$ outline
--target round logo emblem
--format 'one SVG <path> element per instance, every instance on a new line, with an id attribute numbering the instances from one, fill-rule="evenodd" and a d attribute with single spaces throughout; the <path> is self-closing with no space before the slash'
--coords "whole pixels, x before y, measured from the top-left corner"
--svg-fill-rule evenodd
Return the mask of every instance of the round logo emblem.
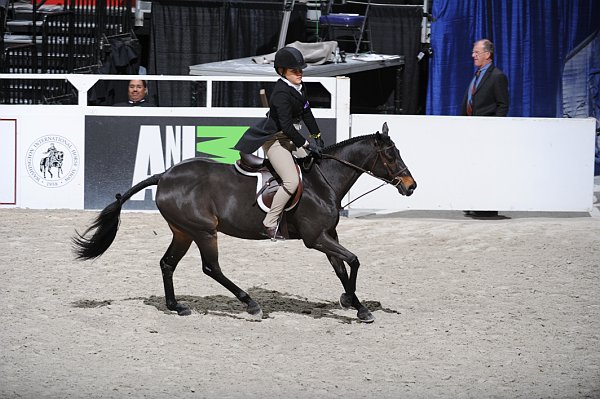
<path id="1" fill-rule="evenodd" d="M 80 158 L 77 149 L 69 140 L 62 136 L 56 135 L 48 135 L 41 137 L 31 144 L 26 155 L 26 164 L 28 173 L 35 182 L 45 187 L 53 188 L 63 186 L 69 183 L 76 175 L 78 171 L 80 163 Z"/>

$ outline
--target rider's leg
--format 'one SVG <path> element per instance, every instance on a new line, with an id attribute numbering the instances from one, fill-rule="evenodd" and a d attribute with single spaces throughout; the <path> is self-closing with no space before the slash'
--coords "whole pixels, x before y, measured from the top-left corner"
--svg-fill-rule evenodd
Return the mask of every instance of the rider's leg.
<path id="1" fill-rule="evenodd" d="M 289 149 L 284 148 L 278 140 L 266 143 L 263 147 L 270 162 L 273 167 L 282 180 L 282 184 L 277 191 L 273 199 L 272 205 L 263 222 L 264 226 L 269 228 L 277 226 L 279 218 L 290 198 L 297 189 L 299 182 L 296 166 L 291 153 Z"/>

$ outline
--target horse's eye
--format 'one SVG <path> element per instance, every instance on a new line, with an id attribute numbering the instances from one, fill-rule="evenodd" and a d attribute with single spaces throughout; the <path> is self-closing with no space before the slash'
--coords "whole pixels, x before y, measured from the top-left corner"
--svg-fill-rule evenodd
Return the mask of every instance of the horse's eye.
<path id="1" fill-rule="evenodd" d="M 385 158 L 389 161 L 394 161 L 396 158 L 395 154 L 393 150 L 388 150 L 384 152 L 385 156 Z"/>

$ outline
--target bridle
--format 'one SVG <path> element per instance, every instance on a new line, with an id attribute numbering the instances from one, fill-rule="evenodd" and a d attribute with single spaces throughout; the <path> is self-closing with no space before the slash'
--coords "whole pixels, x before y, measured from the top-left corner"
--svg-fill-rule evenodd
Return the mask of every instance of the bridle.
<path id="1" fill-rule="evenodd" d="M 389 184 L 397 188 L 402 182 L 399 176 L 409 168 L 405 166 L 402 168 L 395 174 L 391 169 L 388 162 L 383 154 L 383 152 L 394 147 L 393 143 L 387 147 L 382 148 L 376 143 L 377 150 L 370 168 L 370 171 L 359 166 L 340 158 L 327 154 L 323 154 L 320 156 L 324 159 L 332 159 L 354 169 L 367 174 L 379 180 L 383 181 L 383 183 L 377 187 L 366 192 L 357 197 L 340 208 L 345 208 L 355 201 L 387 184 Z M 375 166 L 378 160 L 380 160 L 386 169 L 391 180 L 374 175 L 371 171 Z M 329 186 L 331 186 L 327 179 L 318 166 L 317 168 Z"/>
<path id="2" fill-rule="evenodd" d="M 366 169 L 352 163 L 329 154 L 322 154 L 322 158 L 327 159 L 332 159 L 361 172 L 365 173 L 382 181 L 386 184 L 390 184 L 396 187 L 401 183 L 400 175 L 408 169 L 406 166 L 394 174 L 388 162 L 382 153 L 394 147 L 393 143 L 387 147 L 381 148 L 377 143 L 377 150 L 370 168 Z M 375 166 L 378 160 L 380 160 L 386 169 L 391 180 L 374 175 L 371 171 Z"/>

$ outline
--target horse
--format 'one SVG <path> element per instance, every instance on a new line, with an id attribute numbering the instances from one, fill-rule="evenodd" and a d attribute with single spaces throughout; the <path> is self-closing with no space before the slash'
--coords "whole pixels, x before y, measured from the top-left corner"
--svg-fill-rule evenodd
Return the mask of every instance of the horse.
<path id="1" fill-rule="evenodd" d="M 46 178 L 46 170 L 49 174 L 52 179 L 53 176 L 51 169 L 53 167 L 57 168 L 57 175 L 59 179 L 62 171 L 62 165 L 64 157 L 63 151 L 56 151 L 50 154 L 46 157 L 43 158 L 40 162 L 40 170 L 43 174 L 44 178 Z"/>
<path id="2" fill-rule="evenodd" d="M 217 232 L 242 239 L 257 240 L 269 238 L 262 235 L 262 220 L 265 214 L 255 203 L 255 179 L 241 174 L 231 165 L 199 157 L 182 161 L 160 174 L 156 174 L 133 186 L 122 195 L 117 194 L 115 201 L 105 207 L 83 234 L 77 232 L 72 238 L 73 249 L 77 260 L 90 260 L 101 256 L 111 245 L 117 234 L 122 206 L 131 196 L 149 186 L 157 185 L 155 202 L 172 233 L 171 243 L 159 262 L 162 273 L 167 308 L 182 316 L 191 314 L 191 307 L 176 300 L 173 283 L 173 272 L 194 241 L 200 252 L 203 272 L 221 284 L 246 306 L 246 311 L 258 320 L 262 319 L 262 308 L 248 294 L 223 274 L 218 258 Z M 360 265 L 358 257 L 340 244 L 336 228 L 339 222 L 342 199 L 361 175 L 367 173 L 396 187 L 400 195 L 411 196 L 417 185 L 389 134 L 386 122 L 381 132 L 351 138 L 324 148 L 320 159 L 315 160 L 310 169 L 303 174 L 304 191 L 296 207 L 285 212 L 289 239 L 301 239 L 306 247 L 320 251 L 326 255 L 344 289 L 339 301 L 343 308 L 355 308 L 359 322 L 371 323 L 375 317 L 359 300 L 356 294 L 357 275 Z M 344 262 L 350 267 L 349 274 Z"/>

